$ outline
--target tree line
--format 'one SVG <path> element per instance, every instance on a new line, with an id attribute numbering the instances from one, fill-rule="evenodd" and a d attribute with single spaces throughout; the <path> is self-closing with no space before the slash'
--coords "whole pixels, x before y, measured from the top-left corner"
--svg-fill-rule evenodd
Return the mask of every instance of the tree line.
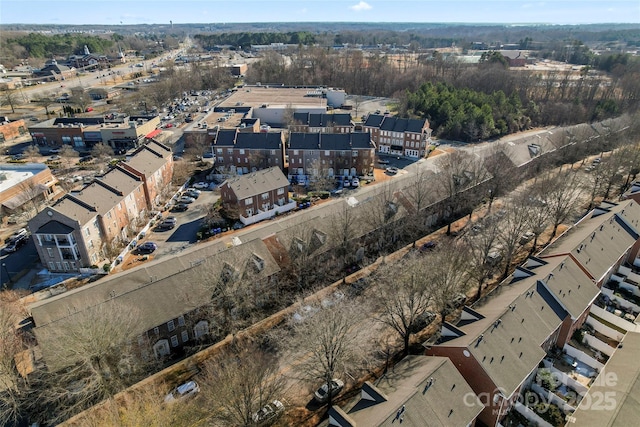
<path id="1" fill-rule="evenodd" d="M 203 48 L 209 50 L 216 46 L 225 45 L 229 45 L 235 48 L 248 49 L 253 45 L 262 45 L 274 43 L 310 45 L 316 43 L 316 38 L 312 33 L 305 31 L 297 32 L 243 32 L 215 34 L 196 34 L 193 38 L 200 43 Z"/>

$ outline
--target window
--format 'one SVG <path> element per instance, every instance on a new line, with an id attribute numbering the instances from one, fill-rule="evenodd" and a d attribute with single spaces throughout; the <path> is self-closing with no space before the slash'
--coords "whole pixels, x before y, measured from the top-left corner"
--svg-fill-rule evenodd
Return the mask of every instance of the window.
<path id="1" fill-rule="evenodd" d="M 71 142 L 71 137 L 67 136 L 62 136 L 61 139 L 63 144 L 70 144 Z"/>
<path id="2" fill-rule="evenodd" d="M 93 248 L 94 246 L 94 245 L 92 240 L 89 240 L 88 244 L 89 248 Z"/>
<path id="3" fill-rule="evenodd" d="M 48 256 L 52 258 L 53 257 L 54 257 L 53 249 L 51 248 L 47 248 L 47 250 Z"/>
<path id="4" fill-rule="evenodd" d="M 169 355 L 170 353 L 170 348 L 167 340 L 165 339 L 157 342 L 153 347 L 154 352 L 155 356 L 159 359 Z"/>
<path id="5" fill-rule="evenodd" d="M 251 205 L 252 203 L 252 198 L 248 198 L 244 200 L 245 205 Z"/>
<path id="6" fill-rule="evenodd" d="M 299 156 L 299 150 L 294 150 L 294 153 L 293 154 L 297 156 L 298 154 Z"/>
<path id="7" fill-rule="evenodd" d="M 171 346 L 173 347 L 177 347 L 178 345 L 178 339 L 177 335 L 173 335 L 172 337 L 171 335 Z"/>
<path id="8" fill-rule="evenodd" d="M 180 326 L 184 326 L 185 324 L 184 316 L 179 316 L 178 321 L 178 325 Z"/>
<path id="9" fill-rule="evenodd" d="M 276 155 L 276 150 L 270 150 L 270 154 L 272 155 Z"/>
<path id="10" fill-rule="evenodd" d="M 160 335 L 159 334 L 159 329 L 158 327 L 154 327 L 153 331 L 156 336 Z"/>
<path id="11" fill-rule="evenodd" d="M 73 136 L 74 146 L 81 146 L 83 141 L 82 138 L 82 137 L 75 136 L 74 138 Z"/>
<path id="12" fill-rule="evenodd" d="M 170 332 L 174 330 L 175 330 L 175 325 L 173 320 L 169 320 L 171 321 L 167 322 L 167 327 Z"/>
<path id="13" fill-rule="evenodd" d="M 269 194 L 267 193 L 263 193 L 262 192 L 261 197 L 263 201 L 265 200 L 268 200 L 269 196 Z"/>
<path id="14" fill-rule="evenodd" d="M 90 235 L 90 229 L 87 227 L 85 227 L 84 232 L 85 230 L 85 235 L 88 236 Z"/>
<path id="15" fill-rule="evenodd" d="M 240 149 L 239 152 L 240 155 L 244 155 L 245 154 L 245 150 L 244 149 Z"/>
<path id="16" fill-rule="evenodd" d="M 53 236 L 50 234 L 46 234 L 44 237 L 45 241 L 50 242 L 53 240 Z"/>
<path id="17" fill-rule="evenodd" d="M 62 267 L 61 262 L 56 262 L 57 270 L 62 270 Z"/>
<path id="18" fill-rule="evenodd" d="M 277 195 L 281 195 L 284 194 L 285 190 L 284 188 L 278 188 L 277 191 Z"/>
<path id="19" fill-rule="evenodd" d="M 219 148 L 217 148 L 216 152 L 219 154 L 223 154 L 223 149 Z"/>
<path id="20" fill-rule="evenodd" d="M 195 325 L 194 330 L 194 338 L 199 338 L 207 334 L 208 334 L 208 322 L 204 320 L 202 320 Z"/>
<path id="21" fill-rule="evenodd" d="M 329 150 L 325 150 L 325 156 L 330 156 L 330 151 Z"/>
<path id="22" fill-rule="evenodd" d="M 65 271 L 68 271 L 69 269 L 69 263 L 65 261 L 64 263 L 63 261 L 63 266 Z"/>
<path id="23" fill-rule="evenodd" d="M 358 155 L 358 151 L 354 150 L 353 152 L 352 150 L 352 157 L 357 157 Z"/>
<path id="24" fill-rule="evenodd" d="M 188 336 L 188 332 L 186 330 L 181 332 L 181 338 L 183 343 L 188 341 L 189 337 Z"/>
<path id="25" fill-rule="evenodd" d="M 111 212 L 109 212 L 111 211 L 107 212 L 106 217 L 109 219 L 111 219 Z"/>
<path id="26" fill-rule="evenodd" d="M 55 263 L 53 262 L 49 262 L 48 265 L 49 265 L 49 269 L 51 270 L 55 270 Z"/>

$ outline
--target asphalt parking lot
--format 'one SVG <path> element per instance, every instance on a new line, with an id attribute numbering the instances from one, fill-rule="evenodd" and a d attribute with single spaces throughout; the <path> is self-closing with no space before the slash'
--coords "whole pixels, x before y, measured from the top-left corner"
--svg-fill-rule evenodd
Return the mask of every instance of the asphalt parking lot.
<path id="1" fill-rule="evenodd" d="M 159 247 L 153 254 L 155 260 L 164 256 L 175 254 L 196 243 L 196 234 L 208 210 L 220 197 L 218 189 L 215 190 L 201 190 L 199 198 L 189 205 L 188 210 L 183 212 L 175 212 L 167 211 L 163 213 L 163 217 L 174 216 L 177 220 L 177 225 L 172 229 L 162 231 L 151 228 L 142 242 L 149 241 L 155 242 Z"/>

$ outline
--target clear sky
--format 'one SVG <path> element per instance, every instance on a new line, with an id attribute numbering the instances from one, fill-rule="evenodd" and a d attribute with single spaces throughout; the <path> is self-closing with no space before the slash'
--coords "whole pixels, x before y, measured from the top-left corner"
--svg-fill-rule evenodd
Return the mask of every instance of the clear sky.
<path id="1" fill-rule="evenodd" d="M 117 24 L 192 23 L 283 22 L 393 22 L 462 23 L 538 23 L 561 24 L 603 23 L 640 23 L 640 0 L 550 0 L 542 1 L 508 0 L 319 0 L 132 0 L 0 0 L 0 23 L 55 24 Z"/>

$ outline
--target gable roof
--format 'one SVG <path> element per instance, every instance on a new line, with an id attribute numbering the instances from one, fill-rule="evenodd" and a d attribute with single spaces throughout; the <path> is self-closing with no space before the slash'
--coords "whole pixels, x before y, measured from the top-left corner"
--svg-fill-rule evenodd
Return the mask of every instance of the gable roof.
<path id="1" fill-rule="evenodd" d="M 279 167 L 272 167 L 267 169 L 261 170 L 244 175 L 229 179 L 222 183 L 221 187 L 227 185 L 235 195 L 238 200 L 242 200 L 250 197 L 283 187 L 288 187 L 289 182 Z"/>
<path id="2" fill-rule="evenodd" d="M 550 245 L 539 253 L 539 257 L 543 258 L 570 253 L 573 258 L 597 281 L 601 280 L 626 251 L 635 243 L 639 236 L 640 224 L 640 205 L 632 199 L 618 204 L 608 203 L 593 210 L 590 214 L 568 229 Z"/>
<path id="3" fill-rule="evenodd" d="M 255 255 L 262 260 L 262 269 L 254 273 L 256 278 L 266 278 L 279 271 L 279 267 L 261 240 L 256 240 L 228 248 L 224 245 L 206 245 L 183 252 L 179 256 L 161 259 L 140 267 L 110 276 L 98 281 L 31 305 L 30 310 L 36 326 L 35 330 L 39 340 L 46 335 L 47 328 L 56 326 L 56 322 L 71 318 L 76 314 L 101 304 L 110 304 L 116 302 L 138 310 L 139 320 L 135 334 L 141 334 L 169 320 L 174 319 L 207 303 L 211 299 L 213 290 L 206 285 L 207 278 L 222 274 L 225 265 L 231 265 L 236 271 L 245 271 L 247 266 L 253 266 Z M 45 358 L 49 357 L 46 342 L 42 342 L 41 347 Z"/>
<path id="4" fill-rule="evenodd" d="M 171 149 L 163 144 L 162 144 L 152 139 L 145 144 L 139 147 L 127 161 L 124 163 L 132 169 L 141 173 L 148 177 L 152 175 L 164 166 L 171 154 Z"/>
<path id="5" fill-rule="evenodd" d="M 63 215 L 78 222 L 81 227 L 86 224 L 91 220 L 96 217 L 98 213 L 96 208 L 93 206 L 84 202 L 78 198 L 71 194 L 66 194 L 54 203 L 51 208 Z"/>
<path id="6" fill-rule="evenodd" d="M 508 280 L 474 305 L 472 310 L 484 316 L 475 321 L 466 321 L 459 324 L 457 328 L 463 335 L 443 341 L 435 346 L 462 348 L 468 351 L 482 367 L 497 387 L 501 387 L 506 396 L 510 396 L 530 373 L 547 354 L 541 346 L 554 331 L 558 329 L 567 314 L 540 280 L 553 271 L 557 264 L 545 264 L 535 269 L 533 275 L 517 280 Z"/>
<path id="7" fill-rule="evenodd" d="M 433 426 L 459 426 L 470 425 L 482 411 L 483 407 L 471 388 L 448 358 L 429 356 L 407 356 L 373 384 L 367 383 L 363 386 L 360 396 L 346 406 L 343 410 L 352 424 L 338 423 L 339 416 L 335 416 L 333 425 L 343 427 L 351 426 L 358 427 L 390 426 L 397 422 L 399 425 L 412 427 Z"/>

